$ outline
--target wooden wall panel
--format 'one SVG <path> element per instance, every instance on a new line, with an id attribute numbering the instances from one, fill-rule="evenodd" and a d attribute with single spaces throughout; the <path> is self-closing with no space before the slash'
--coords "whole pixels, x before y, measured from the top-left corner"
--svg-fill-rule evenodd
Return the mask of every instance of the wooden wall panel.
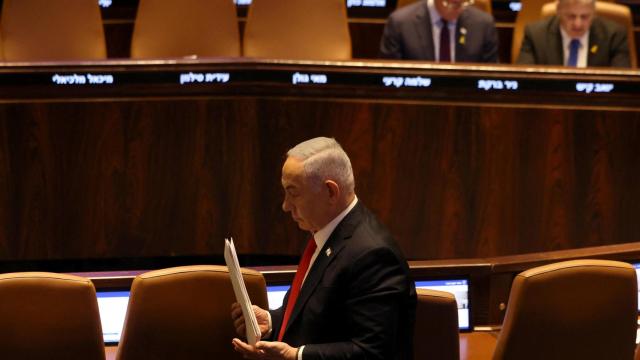
<path id="1" fill-rule="evenodd" d="M 179 99 L 74 101 L 3 104 L 0 108 L 0 260 L 178 256 L 222 254 L 222 238 L 233 235 L 242 254 L 297 255 L 302 249 L 304 235 L 281 209 L 280 169 L 286 150 L 297 142 L 320 135 L 337 137 L 353 159 L 359 198 L 377 213 L 397 237 L 409 259 L 483 257 L 637 241 L 640 237 L 640 223 L 635 219 L 640 212 L 640 112 L 488 106 L 472 106 L 285 98 L 239 97 Z"/>

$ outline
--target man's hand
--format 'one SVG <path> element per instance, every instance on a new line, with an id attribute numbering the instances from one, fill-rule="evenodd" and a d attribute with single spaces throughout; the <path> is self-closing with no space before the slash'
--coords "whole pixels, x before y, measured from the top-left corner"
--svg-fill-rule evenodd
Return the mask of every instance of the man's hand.
<path id="1" fill-rule="evenodd" d="M 245 337 L 246 335 L 245 320 L 242 313 L 242 309 L 239 303 L 233 303 L 231 307 L 231 316 L 233 320 L 236 331 L 240 336 Z M 261 334 L 261 337 L 263 337 L 268 333 L 269 329 L 269 316 L 267 311 L 255 305 L 252 305 L 253 310 L 257 320 Z"/>
<path id="2" fill-rule="evenodd" d="M 254 347 L 234 337 L 232 344 L 237 352 L 241 353 L 245 359 L 256 359 L 279 360 L 297 360 L 297 353 L 298 349 L 294 348 L 283 342 L 278 342 L 258 341 Z"/>

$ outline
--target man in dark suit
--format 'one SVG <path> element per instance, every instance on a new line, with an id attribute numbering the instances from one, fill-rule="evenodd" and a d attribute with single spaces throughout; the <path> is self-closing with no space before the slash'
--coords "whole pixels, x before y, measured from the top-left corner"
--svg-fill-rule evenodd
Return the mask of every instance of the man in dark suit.
<path id="1" fill-rule="evenodd" d="M 560 0 L 557 5 L 557 15 L 539 21 L 528 25 L 525 29 L 525 33 L 517 63 L 522 64 L 561 65 L 578 67 L 597 66 L 630 67 L 630 62 L 626 29 L 616 23 L 603 18 L 595 17 L 595 0 Z"/>
<path id="2" fill-rule="evenodd" d="M 283 167 L 281 180 L 284 191 L 283 210 L 289 212 L 300 228 L 312 233 L 291 288 L 280 309 L 268 312 L 254 305 L 254 310 L 264 339 L 251 346 L 238 339 L 233 339 L 233 347 L 247 358 L 304 360 L 315 359 L 412 359 L 412 345 L 416 299 L 415 286 L 409 274 L 408 264 L 389 232 L 355 196 L 353 174 L 349 158 L 337 142 L 328 138 L 316 138 L 304 142 L 289 150 Z M 233 304 L 232 313 L 238 334 L 244 334 L 244 319 L 238 304 Z M 295 290 L 297 282 L 301 283 L 299 293 Z"/>
<path id="3" fill-rule="evenodd" d="M 498 62 L 498 38 L 493 17 L 473 6 L 469 6 L 470 1 L 456 0 L 421 0 L 413 4 L 400 8 L 391 14 L 385 27 L 380 46 L 380 54 L 381 58 L 412 60 L 421 60 L 447 62 L 463 62 L 494 63 Z"/>

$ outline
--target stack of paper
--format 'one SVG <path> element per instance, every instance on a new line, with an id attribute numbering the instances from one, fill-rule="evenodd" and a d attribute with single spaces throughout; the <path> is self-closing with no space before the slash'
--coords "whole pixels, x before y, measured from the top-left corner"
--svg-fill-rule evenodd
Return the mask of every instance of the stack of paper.
<path id="1" fill-rule="evenodd" d="M 241 271 L 232 237 L 231 240 L 225 238 L 225 245 L 224 256 L 226 264 L 228 268 L 230 277 L 237 302 L 240 304 L 245 321 L 247 343 L 254 346 L 260 339 L 261 333 L 255 315 L 253 311 L 251 302 L 247 292 L 245 284 L 243 280 Z"/>

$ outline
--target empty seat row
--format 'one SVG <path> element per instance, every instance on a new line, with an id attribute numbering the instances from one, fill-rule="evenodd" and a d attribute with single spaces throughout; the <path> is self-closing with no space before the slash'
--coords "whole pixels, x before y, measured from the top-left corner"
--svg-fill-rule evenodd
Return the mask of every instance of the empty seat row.
<path id="1" fill-rule="evenodd" d="M 229 310 L 235 298 L 227 270 L 224 266 L 203 265 L 180 267 L 153 271 L 137 276 L 133 281 L 122 337 L 117 355 L 118 359 L 228 359 L 241 358 L 231 347 L 231 339 L 236 336 Z M 90 280 L 77 276 L 64 274 L 27 272 L 0 275 L 0 345 L 3 359 L 34 359 L 101 360 L 106 358 L 95 287 Z M 261 273 L 243 268 L 242 273 L 249 294 L 254 304 L 267 309 L 266 285 Z"/>
<path id="2" fill-rule="evenodd" d="M 632 359 L 635 347 L 637 296 L 637 281 L 635 269 L 630 264 L 601 260 L 574 260 L 533 268 L 515 276 L 502 329 L 495 345 L 494 359 Z M 226 266 L 201 265 L 172 268 L 148 272 L 137 276 L 133 282 L 122 336 L 117 355 L 118 359 L 226 359 L 241 358 L 233 350 L 229 340 L 236 336 L 229 311 L 235 299 Z M 91 281 L 78 276 L 52 273 L 14 273 L 0 275 L 0 346 L 4 358 L 105 359 L 105 354 L 95 289 Z M 440 291 L 419 289 L 414 338 L 414 359 L 434 358 L 456 360 L 460 358 L 456 299 L 452 294 Z M 248 293 L 254 304 L 267 309 L 266 281 L 258 271 L 241 269 Z"/>
<path id="3" fill-rule="evenodd" d="M 150 58 L 208 57 L 218 56 L 229 57 L 241 56 L 295 59 L 344 60 L 351 58 L 351 43 L 344 0 L 254 0 L 249 11 L 241 47 L 236 10 L 232 0 L 140 0 L 132 38 L 131 57 L 139 59 Z M 60 0 L 5 0 L 3 4 L 1 26 L 4 61 L 98 60 L 107 58 L 103 27 L 98 4 L 94 1 Z"/>
<path id="4" fill-rule="evenodd" d="M 513 281 L 502 328 L 494 344 L 487 344 L 494 360 L 583 359 L 633 359 L 636 346 L 637 313 L 638 299 L 636 270 L 629 264 L 615 261 L 599 260 L 573 260 L 536 267 L 518 274 Z M 414 359 L 427 359 L 458 360 L 460 356 L 457 321 L 457 309 L 455 297 L 445 292 L 419 289 L 414 340 Z M 635 357 L 640 360 L 640 352 Z"/>

